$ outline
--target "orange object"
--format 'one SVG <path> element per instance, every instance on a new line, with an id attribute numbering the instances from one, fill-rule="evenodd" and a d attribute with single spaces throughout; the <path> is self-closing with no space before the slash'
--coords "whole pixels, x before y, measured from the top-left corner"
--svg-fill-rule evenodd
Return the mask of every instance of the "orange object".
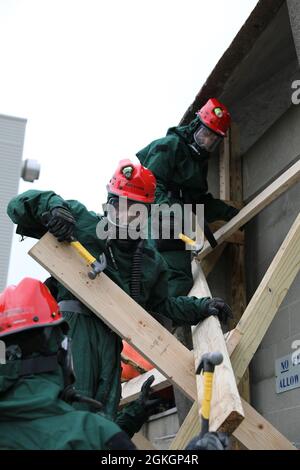
<path id="1" fill-rule="evenodd" d="M 127 342 L 123 341 L 123 348 L 121 356 L 121 364 L 122 368 L 121 381 L 125 382 L 146 372 L 154 368 L 154 366 L 148 361 L 131 346 Z"/>

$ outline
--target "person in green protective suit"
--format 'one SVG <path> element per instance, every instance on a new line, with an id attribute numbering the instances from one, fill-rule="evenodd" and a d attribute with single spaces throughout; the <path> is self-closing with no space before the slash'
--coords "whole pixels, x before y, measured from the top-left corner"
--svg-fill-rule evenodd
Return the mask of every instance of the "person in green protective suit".
<path id="1" fill-rule="evenodd" d="M 207 173 L 210 153 L 214 151 L 220 142 L 225 136 L 230 124 L 230 116 L 226 108 L 217 99 L 212 99 L 197 113 L 197 117 L 188 125 L 170 128 L 165 137 L 154 141 L 137 153 L 138 159 L 144 166 L 152 171 L 157 180 L 157 186 L 155 200 L 158 205 L 165 204 L 170 206 L 175 203 L 182 204 L 192 204 L 194 213 L 196 204 L 204 204 L 205 219 L 208 223 L 218 220 L 228 221 L 238 213 L 237 209 L 228 205 L 224 202 L 215 198 L 208 192 Z M 179 234 L 174 234 L 175 240 L 157 240 L 157 247 L 167 263 L 170 271 L 170 294 L 174 296 L 187 295 L 193 284 L 191 269 L 191 252 L 185 249 L 185 244 L 177 238 Z"/>
<path id="2" fill-rule="evenodd" d="M 70 344 L 67 339 L 68 325 L 61 315 L 56 302 L 43 282 L 26 277 L 16 286 L 8 286 L 0 296 L 0 338 L 6 345 L 6 363 L 0 366 L 0 450 L 90 450 L 113 449 L 131 449 L 135 448 L 128 436 L 118 425 L 98 414 L 87 411 L 78 411 L 71 404 L 72 400 L 92 401 L 76 392 L 73 386 L 74 378 L 72 367 Z M 102 407 L 100 403 L 93 402 L 94 406 Z"/>
<path id="3" fill-rule="evenodd" d="M 95 406 L 101 408 L 102 404 L 81 395 L 76 391 L 71 349 L 68 337 L 68 325 L 62 316 L 55 300 L 42 282 L 31 278 L 25 278 L 16 286 L 8 286 L 0 296 L 0 339 L 5 345 L 5 357 L 1 357 L 0 368 L 0 450 L 136 450 L 135 446 L 126 433 L 120 429 L 118 425 L 100 415 L 86 411 L 78 411 L 70 404 L 76 400 L 82 402 L 91 402 Z M 187 449 L 192 450 L 222 450 L 227 447 L 226 436 L 209 433 L 202 437 L 198 436 L 189 443 Z M 140 399 L 145 405 L 149 398 L 146 383 L 143 384 Z"/>
<path id="4" fill-rule="evenodd" d="M 76 200 L 65 200 L 52 191 L 29 190 L 11 200 L 7 209 L 9 217 L 18 225 L 17 232 L 23 235 L 39 238 L 49 230 L 60 241 L 68 240 L 74 235 L 97 260 L 102 253 L 106 254 L 107 264 L 105 272 L 110 278 L 149 312 L 156 312 L 169 318 L 177 325 L 189 324 L 194 325 L 212 314 L 225 321 L 231 309 L 220 299 L 185 297 L 172 298 L 168 293 L 168 270 L 160 254 L 154 250 L 148 240 L 117 237 L 116 239 L 109 236 L 106 240 L 99 237 L 99 225 L 110 219 L 87 210 L 85 206 Z M 56 297 L 65 318 L 70 326 L 70 334 L 73 344 L 74 366 L 79 393 L 97 400 L 103 404 L 102 414 L 117 423 L 131 436 L 138 431 L 153 409 L 133 402 L 117 415 L 118 406 L 121 394 L 121 371 L 120 358 L 122 347 L 121 338 L 112 331 L 97 317 L 82 304 L 62 284 L 56 283 Z M 152 173 L 139 164 L 134 165 L 128 160 L 123 160 L 119 165 L 109 184 L 110 201 L 115 207 L 124 196 L 130 201 L 137 201 L 146 205 L 154 201 L 155 187 L 155 179 Z M 115 224 L 120 232 L 124 229 L 120 210 Z M 45 226 L 45 212 L 47 216 L 47 223 Z M 111 229 L 113 224 L 108 224 Z"/>

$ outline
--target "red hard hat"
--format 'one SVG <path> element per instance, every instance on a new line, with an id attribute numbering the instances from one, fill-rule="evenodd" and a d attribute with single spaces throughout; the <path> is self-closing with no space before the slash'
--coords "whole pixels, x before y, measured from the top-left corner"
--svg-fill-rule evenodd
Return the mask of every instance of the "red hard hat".
<path id="1" fill-rule="evenodd" d="M 57 303 L 46 286 L 40 281 L 30 278 L 25 278 L 16 286 L 8 286 L 0 295 L 0 337 L 39 327 L 55 326 L 65 321 L 61 314 Z"/>
<path id="2" fill-rule="evenodd" d="M 126 363 L 122 361 L 121 363 L 122 367 L 122 371 L 121 380 L 123 382 L 130 380 L 135 377 L 139 376 L 144 371 L 149 371 L 155 367 L 141 355 L 131 346 L 123 340 L 123 346 L 122 355 L 124 360 L 129 359 L 131 363 Z"/>
<path id="3" fill-rule="evenodd" d="M 135 164 L 128 159 L 124 159 L 119 162 L 118 167 L 110 181 L 107 187 L 108 192 L 121 197 L 126 197 L 129 199 L 139 202 L 146 203 L 150 203 L 154 202 L 156 186 L 156 178 L 150 170 L 144 167 L 139 163 Z"/>
<path id="4" fill-rule="evenodd" d="M 198 115 L 202 123 L 207 127 L 216 133 L 224 137 L 226 136 L 226 133 L 230 126 L 231 121 L 231 117 L 227 108 L 215 98 L 210 98 L 207 102 L 196 114 Z"/>

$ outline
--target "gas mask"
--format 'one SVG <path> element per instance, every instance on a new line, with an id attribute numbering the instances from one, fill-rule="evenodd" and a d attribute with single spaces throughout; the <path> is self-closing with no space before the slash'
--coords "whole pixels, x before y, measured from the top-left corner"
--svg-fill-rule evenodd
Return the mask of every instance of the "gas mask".
<path id="1" fill-rule="evenodd" d="M 148 208 L 146 204 L 128 199 L 124 197 L 110 197 L 107 204 L 106 203 L 105 211 L 109 226 L 110 232 L 116 236 L 110 237 L 122 240 L 137 240 L 144 237 L 142 236 L 147 228 L 148 216 Z"/>
<path id="2" fill-rule="evenodd" d="M 222 140 L 223 138 L 217 134 L 212 131 L 208 128 L 202 124 L 201 124 L 199 128 L 195 131 L 194 136 L 194 140 L 197 146 L 201 149 L 203 149 L 210 153 L 214 151 L 218 146 Z"/>

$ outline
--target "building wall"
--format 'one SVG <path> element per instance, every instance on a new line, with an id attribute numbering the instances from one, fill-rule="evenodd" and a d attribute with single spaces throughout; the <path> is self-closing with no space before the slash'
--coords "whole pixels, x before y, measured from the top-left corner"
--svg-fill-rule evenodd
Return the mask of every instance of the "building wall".
<path id="1" fill-rule="evenodd" d="M 275 382 L 275 359 L 282 357 L 293 352 L 291 345 L 294 340 L 300 340 L 300 275 L 298 275 L 291 287 L 276 316 L 262 342 L 251 364 L 252 405 L 288 438 L 300 447 L 300 388 L 276 395 Z M 271 204 L 250 222 L 246 225 L 246 263 L 248 300 L 250 300 L 298 214 L 300 209 L 300 183 L 298 183 Z M 298 131 L 300 123 L 300 106 L 292 106 L 243 157 L 244 191 L 244 198 L 249 199 L 264 188 L 269 182 L 280 175 L 286 168 L 299 158 L 300 152 L 300 140 Z"/>
<path id="2" fill-rule="evenodd" d="M 19 181 L 21 172 L 21 165 L 26 124 L 26 120 L 2 115 L 0 115 L 0 205 L 0 291 L 2 291 L 6 284 L 13 231 L 13 225 L 6 214 L 6 208 L 10 199 L 17 194 Z"/>

